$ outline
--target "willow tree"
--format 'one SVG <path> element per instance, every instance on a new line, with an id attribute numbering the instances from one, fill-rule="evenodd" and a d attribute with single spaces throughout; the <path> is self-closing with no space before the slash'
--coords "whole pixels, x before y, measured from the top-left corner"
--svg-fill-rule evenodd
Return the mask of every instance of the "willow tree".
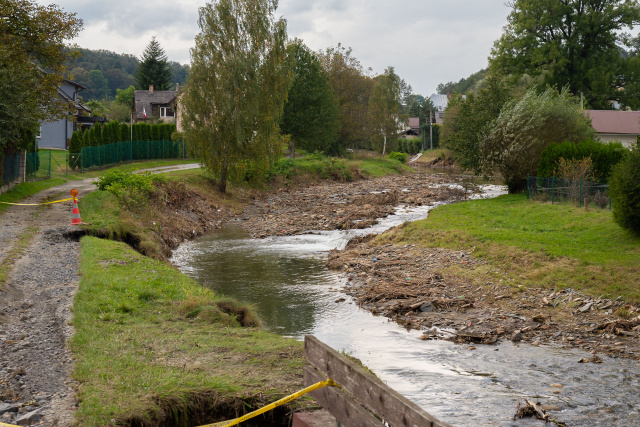
<path id="1" fill-rule="evenodd" d="M 285 59 L 286 23 L 283 19 L 275 20 L 273 15 L 277 7 L 277 0 L 217 0 L 201 8 L 198 22 L 201 32 L 196 36 L 195 46 L 191 51 L 192 60 L 190 73 L 182 102 L 186 139 L 192 150 L 203 166 L 217 177 L 219 191 L 225 192 L 228 179 L 234 180 L 255 179 L 268 169 L 282 152 L 284 141 L 280 134 L 278 125 L 280 121 L 288 87 L 288 73 Z"/>

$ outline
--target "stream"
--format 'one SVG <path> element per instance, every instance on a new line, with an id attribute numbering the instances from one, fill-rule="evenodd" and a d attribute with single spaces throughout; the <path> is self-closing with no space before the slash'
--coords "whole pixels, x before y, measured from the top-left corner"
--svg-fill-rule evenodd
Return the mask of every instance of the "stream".
<path id="1" fill-rule="evenodd" d="M 426 218 L 433 205 L 408 209 L 401 206 L 391 215 L 370 228 L 362 230 L 315 232 L 303 235 L 252 239 L 241 229 L 241 222 L 212 234 L 184 244 L 175 250 L 171 261 L 184 273 L 220 293 L 256 305 L 266 327 L 280 334 L 302 340 L 305 334 L 312 334 L 335 349 L 344 351 L 359 359 L 387 384 L 438 418 L 455 426 L 543 426 L 544 422 L 529 418 L 513 421 L 517 403 L 530 398 L 550 407 L 552 416 L 570 426 L 640 426 L 640 365 L 635 361 L 601 356 L 603 364 L 577 363 L 579 359 L 592 356 L 584 351 L 506 342 L 496 346 L 478 346 L 475 350 L 443 340 L 421 341 L 421 331 L 408 331 L 395 323 L 359 308 L 349 296 L 340 291 L 346 283 L 346 276 L 325 267 L 329 250 L 344 248 L 349 240 L 355 236 L 381 232 L 405 222 Z M 481 197 L 493 197 L 505 191 L 500 187 L 487 184 Z"/>

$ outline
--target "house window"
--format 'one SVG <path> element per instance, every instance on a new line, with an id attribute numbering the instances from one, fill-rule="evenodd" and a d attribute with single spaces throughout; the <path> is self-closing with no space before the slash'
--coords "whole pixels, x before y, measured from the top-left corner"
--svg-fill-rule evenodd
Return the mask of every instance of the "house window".
<path id="1" fill-rule="evenodd" d="M 174 117 L 174 114 L 172 109 L 170 108 L 172 107 L 160 107 L 160 117 L 164 118 L 165 117 Z"/>
<path id="2" fill-rule="evenodd" d="M 36 138 L 40 139 L 38 138 L 41 138 L 42 134 L 42 127 L 40 126 L 37 132 L 36 137 Z"/>

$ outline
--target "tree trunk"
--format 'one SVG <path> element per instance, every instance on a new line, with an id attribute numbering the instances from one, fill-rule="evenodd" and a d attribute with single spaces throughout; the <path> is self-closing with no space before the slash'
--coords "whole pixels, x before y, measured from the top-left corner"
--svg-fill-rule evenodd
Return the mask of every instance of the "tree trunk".
<path id="1" fill-rule="evenodd" d="M 383 145 L 383 154 L 382 152 L 383 156 L 384 156 L 386 152 L 386 134 L 383 135 L 384 140 Z"/>
<path id="2" fill-rule="evenodd" d="M 290 146 L 290 155 L 291 159 L 295 159 L 295 145 L 296 139 L 295 135 L 296 134 L 292 135 Z"/>
<path id="3" fill-rule="evenodd" d="M 226 193 L 226 189 L 228 170 L 228 163 L 226 159 L 224 159 L 223 162 L 220 175 L 220 179 L 217 186 L 221 194 L 222 193 Z"/>

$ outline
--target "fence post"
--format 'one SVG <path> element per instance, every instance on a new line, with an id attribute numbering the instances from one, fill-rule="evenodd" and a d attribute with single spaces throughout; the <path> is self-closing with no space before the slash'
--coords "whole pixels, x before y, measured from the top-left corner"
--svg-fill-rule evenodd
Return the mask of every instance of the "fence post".
<path id="1" fill-rule="evenodd" d="M 552 205 L 554 202 L 554 188 L 555 180 L 555 176 L 552 176 Z"/>
<path id="2" fill-rule="evenodd" d="M 579 186 L 580 184 L 579 193 L 579 207 L 582 207 L 582 178 L 580 178 L 580 181 Z"/>
<path id="3" fill-rule="evenodd" d="M 52 158 L 52 151 L 50 148 L 49 153 L 49 162 L 48 175 L 49 179 L 51 177 L 51 173 L 52 169 L 51 170 Z"/>

